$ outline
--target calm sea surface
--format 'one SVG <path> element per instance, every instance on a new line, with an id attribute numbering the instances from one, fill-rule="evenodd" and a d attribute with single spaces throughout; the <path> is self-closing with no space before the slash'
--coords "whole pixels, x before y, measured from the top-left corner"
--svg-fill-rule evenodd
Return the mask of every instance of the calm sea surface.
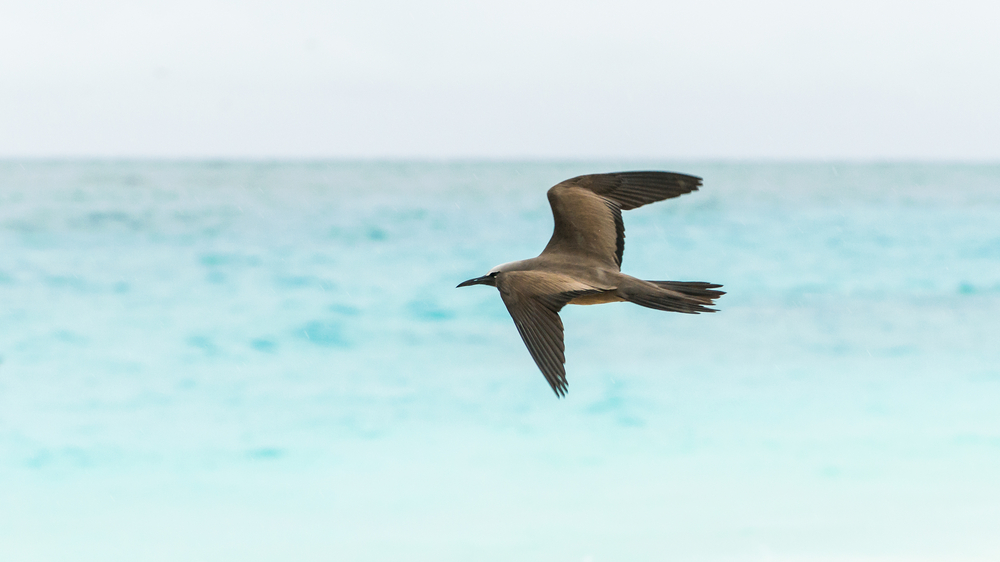
<path id="1" fill-rule="evenodd" d="M 1000 166 L 927 164 L 503 163 L 53 163 L 0 161 L 0 559 L 7 561 L 266 560 L 430 561 L 997 560 L 1000 549 Z M 546 188 L 577 173 L 652 168 L 702 175 L 702 191 L 626 213 L 624 271 L 638 277 L 724 283 L 718 314 L 688 316 L 617 304 L 564 309 L 569 395 L 557 400 L 531 360 L 494 288 L 454 286 L 503 262 L 535 256 L 552 234 Z"/>

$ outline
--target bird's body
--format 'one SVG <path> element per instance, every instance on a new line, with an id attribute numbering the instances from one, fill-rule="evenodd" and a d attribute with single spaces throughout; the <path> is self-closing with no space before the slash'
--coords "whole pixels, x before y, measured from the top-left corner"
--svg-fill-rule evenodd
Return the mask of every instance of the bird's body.
<path id="1" fill-rule="evenodd" d="M 541 254 L 534 258 L 498 265 L 485 276 L 469 280 L 459 285 L 487 284 L 497 287 L 531 355 L 557 395 L 564 396 L 568 385 L 565 377 L 563 327 L 557 312 L 567 304 L 587 305 L 626 301 L 654 309 L 688 313 L 715 312 L 707 306 L 724 293 L 715 289 L 722 286 L 700 282 L 644 281 L 620 272 L 624 245 L 624 227 L 620 212 L 696 190 L 702 181 L 697 177 L 666 172 L 624 172 L 581 176 L 557 184 L 547 192 L 555 223 L 553 236 Z"/>

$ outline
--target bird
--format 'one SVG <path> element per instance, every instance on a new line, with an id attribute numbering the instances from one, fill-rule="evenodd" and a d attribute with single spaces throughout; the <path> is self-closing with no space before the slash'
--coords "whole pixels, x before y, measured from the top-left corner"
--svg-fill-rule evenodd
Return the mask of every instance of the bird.
<path id="1" fill-rule="evenodd" d="M 696 191 L 703 182 L 700 177 L 664 171 L 630 171 L 582 175 L 563 181 L 548 189 L 547 196 L 554 219 L 554 231 L 547 245 L 538 257 L 497 265 L 485 275 L 462 282 L 456 288 L 479 285 L 496 287 L 528 351 L 558 398 L 565 397 L 568 389 L 565 367 L 564 328 L 559 313 L 566 304 L 589 305 L 626 301 L 653 309 L 691 314 L 714 312 L 715 300 L 726 293 L 718 290 L 723 285 L 704 282 L 652 281 L 641 280 L 621 272 L 625 233 L 622 212 Z"/>

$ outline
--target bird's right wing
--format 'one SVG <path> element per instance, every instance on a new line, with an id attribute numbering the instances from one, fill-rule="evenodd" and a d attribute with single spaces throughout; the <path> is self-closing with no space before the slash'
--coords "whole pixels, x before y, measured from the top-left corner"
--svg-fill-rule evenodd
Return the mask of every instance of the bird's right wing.
<path id="1" fill-rule="evenodd" d="M 702 181 L 698 177 L 668 172 L 643 171 L 585 175 L 566 180 L 551 188 L 547 194 L 553 213 L 555 225 L 553 234 L 543 253 L 586 256 L 620 269 L 624 248 L 624 226 L 621 215 L 621 210 L 630 210 L 646 204 L 678 196 L 698 189 Z"/>
<path id="2" fill-rule="evenodd" d="M 503 273 L 497 276 L 497 286 L 504 302 L 530 354 L 557 396 L 564 397 L 568 386 L 565 373 L 563 325 L 557 312 L 568 302 L 577 296 L 601 292 L 565 276 L 544 272 L 519 271 Z"/>

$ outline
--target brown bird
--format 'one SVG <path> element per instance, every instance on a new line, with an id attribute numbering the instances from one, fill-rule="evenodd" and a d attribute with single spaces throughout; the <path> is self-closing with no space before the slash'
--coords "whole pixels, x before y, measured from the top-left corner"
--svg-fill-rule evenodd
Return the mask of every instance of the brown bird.
<path id="1" fill-rule="evenodd" d="M 697 190 L 702 178 L 670 172 L 642 171 L 585 175 L 566 180 L 549 189 L 547 195 L 554 217 L 554 233 L 539 257 L 497 265 L 487 275 L 465 281 L 457 287 L 481 284 L 497 287 L 506 306 L 533 359 L 557 395 L 563 397 L 567 390 L 562 323 L 558 313 L 567 303 L 585 305 L 627 301 L 653 309 L 694 314 L 716 311 L 706 306 L 725 293 L 717 290 L 721 285 L 702 282 L 645 281 L 620 273 L 625 235 L 621 212 Z"/>

